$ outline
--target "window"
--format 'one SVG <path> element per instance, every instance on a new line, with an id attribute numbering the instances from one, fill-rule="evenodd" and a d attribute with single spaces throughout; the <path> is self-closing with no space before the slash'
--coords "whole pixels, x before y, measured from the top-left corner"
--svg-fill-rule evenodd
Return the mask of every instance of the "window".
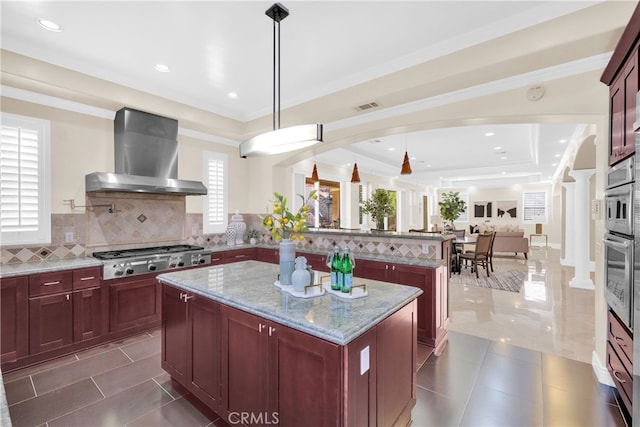
<path id="1" fill-rule="evenodd" d="M 203 233 L 225 233 L 228 222 L 228 157 L 226 154 L 210 152 L 203 152 L 203 168 L 204 182 L 208 192 L 204 199 L 203 208 Z"/>
<path id="2" fill-rule="evenodd" d="M 3 245 L 51 244 L 50 180 L 50 121 L 2 113 L 0 131 L 0 230 Z"/>
<path id="3" fill-rule="evenodd" d="M 459 197 L 465 202 L 466 208 L 463 212 L 460 213 L 460 215 L 456 221 L 457 222 L 468 222 L 469 220 L 468 214 L 469 208 L 469 197 L 468 193 L 459 193 Z"/>
<path id="4" fill-rule="evenodd" d="M 523 192 L 523 221 L 527 222 L 546 223 L 546 192 L 542 191 L 533 191 L 531 192 Z"/>

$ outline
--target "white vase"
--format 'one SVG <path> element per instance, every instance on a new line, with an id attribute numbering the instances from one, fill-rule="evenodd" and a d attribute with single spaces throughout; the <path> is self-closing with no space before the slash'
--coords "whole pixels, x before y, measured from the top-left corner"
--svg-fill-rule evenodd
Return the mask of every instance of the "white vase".
<path id="1" fill-rule="evenodd" d="M 234 215 L 232 215 L 229 225 L 234 227 L 236 231 L 235 236 L 235 245 L 242 245 L 244 242 L 244 238 L 246 231 L 246 225 L 244 221 L 243 216 L 236 211 Z"/>
<path id="2" fill-rule="evenodd" d="M 256 238 L 252 237 L 250 239 L 250 243 L 251 245 L 255 245 L 257 242 Z"/>
<path id="3" fill-rule="evenodd" d="M 291 277 L 295 267 L 295 245 L 291 239 L 283 239 L 279 246 L 279 260 L 280 274 L 279 278 L 280 284 L 286 286 L 291 285 Z"/>
<path id="4" fill-rule="evenodd" d="M 226 243 L 229 246 L 233 246 L 235 245 L 236 237 L 236 229 L 234 225 L 229 224 L 227 228 L 225 233 Z"/>

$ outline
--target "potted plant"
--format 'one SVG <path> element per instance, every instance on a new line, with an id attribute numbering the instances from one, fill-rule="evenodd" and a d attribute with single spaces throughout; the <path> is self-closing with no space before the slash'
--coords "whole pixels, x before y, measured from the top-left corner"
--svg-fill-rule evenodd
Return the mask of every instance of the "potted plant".
<path id="1" fill-rule="evenodd" d="M 386 190 L 380 189 L 376 189 L 370 199 L 366 200 L 363 206 L 363 212 L 370 215 L 374 221 L 377 229 L 382 230 L 384 229 L 384 218 L 395 213 L 395 207 L 391 195 Z"/>
<path id="2" fill-rule="evenodd" d="M 257 241 L 257 240 L 260 236 L 260 232 L 257 230 L 253 229 L 249 229 L 246 234 L 246 236 L 249 240 L 250 244 L 255 245 Z"/>
<path id="3" fill-rule="evenodd" d="M 465 201 L 461 199 L 458 192 L 450 192 L 441 194 L 442 200 L 438 203 L 440 211 L 440 215 L 443 221 L 450 223 L 444 228 L 454 229 L 454 222 L 460 215 L 460 214 L 466 210 L 466 205 Z"/>

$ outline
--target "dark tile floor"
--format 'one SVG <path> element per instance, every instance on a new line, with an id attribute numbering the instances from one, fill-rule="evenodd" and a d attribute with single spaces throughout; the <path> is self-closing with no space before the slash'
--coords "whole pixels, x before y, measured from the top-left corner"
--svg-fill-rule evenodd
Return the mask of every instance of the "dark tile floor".
<path id="1" fill-rule="evenodd" d="M 420 367 L 418 374 L 417 405 L 413 412 L 413 426 L 624 426 L 612 389 L 598 384 L 589 364 L 453 332 L 441 357 L 432 356 L 424 346 L 419 351 Z M 13 426 L 120 426 L 227 426 L 221 419 L 202 414 L 186 399 L 182 390 L 172 387 L 169 377 L 160 367 L 160 336 L 158 330 L 97 348 L 3 375 Z"/>

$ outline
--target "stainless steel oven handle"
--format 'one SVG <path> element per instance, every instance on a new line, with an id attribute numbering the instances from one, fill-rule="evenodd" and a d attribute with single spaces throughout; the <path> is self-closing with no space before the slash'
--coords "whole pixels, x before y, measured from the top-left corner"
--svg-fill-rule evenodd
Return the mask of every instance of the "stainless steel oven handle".
<path id="1" fill-rule="evenodd" d="M 603 239 L 603 243 L 612 247 L 622 249 L 628 249 L 632 241 L 618 242 L 607 239 Z"/>

